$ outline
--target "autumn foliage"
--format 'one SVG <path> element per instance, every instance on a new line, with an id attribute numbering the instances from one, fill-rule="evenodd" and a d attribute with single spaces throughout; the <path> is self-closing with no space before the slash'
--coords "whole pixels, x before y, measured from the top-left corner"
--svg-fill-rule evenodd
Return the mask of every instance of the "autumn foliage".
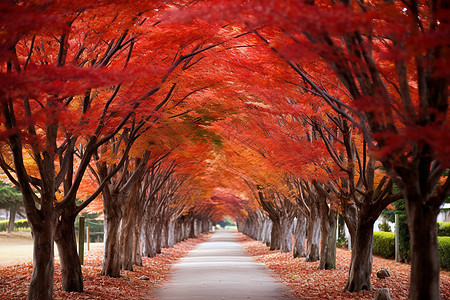
<path id="1" fill-rule="evenodd" d="M 373 224 L 385 207 L 402 197 L 406 202 L 412 249 L 410 298 L 439 298 L 439 262 L 437 258 L 436 217 L 450 190 L 449 168 L 448 79 L 449 8 L 445 1 L 261 1 L 113 1 L 3 1 L 0 5 L 0 166 L 6 178 L 22 190 L 24 204 L 35 238 L 35 263 L 28 298 L 41 300 L 52 298 L 53 242 L 62 250 L 60 260 L 63 290 L 83 292 L 83 275 L 77 258 L 73 221 L 81 211 L 103 211 L 107 230 L 102 274 L 118 278 L 121 269 L 131 270 L 142 263 L 142 256 L 153 256 L 180 240 L 197 235 L 228 215 L 235 218 L 241 230 L 270 244 L 270 248 L 305 256 L 310 263 L 320 259 L 322 268 L 333 268 L 336 263 L 335 242 L 336 216 L 341 213 L 348 227 L 353 251 L 346 289 L 350 291 L 371 290 Z M 308 233 L 308 245 L 292 244 L 292 226 L 299 241 Z"/>

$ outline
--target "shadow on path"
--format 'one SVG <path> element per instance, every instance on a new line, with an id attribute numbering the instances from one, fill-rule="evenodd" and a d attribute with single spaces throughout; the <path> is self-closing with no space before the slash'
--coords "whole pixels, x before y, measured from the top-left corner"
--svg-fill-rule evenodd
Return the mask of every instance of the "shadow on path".
<path id="1" fill-rule="evenodd" d="M 268 269 L 245 254 L 243 247 L 238 243 L 235 231 L 216 231 L 210 240 L 201 244 L 174 266 L 174 273 L 170 280 L 160 289 L 156 292 L 155 296 L 162 300 L 181 299 L 206 299 L 210 300 L 219 299 L 289 299 L 286 290 L 282 284 L 274 282 Z"/>

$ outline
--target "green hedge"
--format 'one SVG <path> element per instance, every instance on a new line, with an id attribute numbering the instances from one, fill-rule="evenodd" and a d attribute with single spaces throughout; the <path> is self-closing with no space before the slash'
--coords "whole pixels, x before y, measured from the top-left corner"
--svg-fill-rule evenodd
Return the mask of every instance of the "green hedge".
<path id="1" fill-rule="evenodd" d="M 395 233 L 387 232 L 374 232 L 373 243 L 373 254 L 376 254 L 386 258 L 394 258 L 395 256 Z"/>
<path id="2" fill-rule="evenodd" d="M 376 254 L 386 258 L 395 258 L 395 234 L 387 232 L 374 232 L 373 245 L 373 254 Z M 440 263 L 441 268 L 450 268 L 450 236 L 438 236 L 438 244 Z"/>
<path id="3" fill-rule="evenodd" d="M 26 219 L 21 219 L 23 220 L 19 220 L 15 221 L 14 230 L 30 230 L 28 223 Z M 6 231 L 8 230 L 8 226 L 9 220 L 3 220 L 5 221 L 0 221 L 0 231 Z"/>
<path id="4" fill-rule="evenodd" d="M 7 231 L 9 221 L 7 220 L 3 220 L 5 221 L 0 221 L 0 231 Z"/>
<path id="5" fill-rule="evenodd" d="M 438 236 L 443 236 L 450 237 L 450 222 L 439 222 L 437 223 L 438 231 Z"/>
<path id="6" fill-rule="evenodd" d="M 440 236 L 442 237 L 438 237 L 438 246 L 439 252 L 440 264 L 441 268 L 450 268 L 450 236 Z"/>

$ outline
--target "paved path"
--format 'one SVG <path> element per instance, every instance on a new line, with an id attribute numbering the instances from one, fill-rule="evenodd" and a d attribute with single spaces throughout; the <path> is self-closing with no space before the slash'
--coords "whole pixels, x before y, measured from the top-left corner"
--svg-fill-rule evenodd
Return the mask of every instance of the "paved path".
<path id="1" fill-rule="evenodd" d="M 201 244 L 178 263 L 174 265 L 174 274 L 170 280 L 154 295 L 162 300 L 185 299 L 211 300 L 220 299 L 234 300 L 247 299 L 289 299 L 283 286 L 279 283 L 275 283 L 268 269 L 262 264 L 256 262 L 250 257 L 244 254 L 244 249 L 237 241 L 235 231 L 216 231 L 210 240 Z"/>

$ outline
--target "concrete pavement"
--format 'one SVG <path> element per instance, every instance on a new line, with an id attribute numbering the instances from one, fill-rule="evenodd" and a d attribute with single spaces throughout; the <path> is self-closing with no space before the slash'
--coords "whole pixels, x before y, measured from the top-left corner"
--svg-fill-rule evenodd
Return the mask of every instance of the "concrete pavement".
<path id="1" fill-rule="evenodd" d="M 247 299 L 289 299 L 284 286 L 279 283 L 275 283 L 268 270 L 263 264 L 255 262 L 251 257 L 245 255 L 243 247 L 237 242 L 236 233 L 232 231 L 216 231 L 210 240 L 201 244 L 174 266 L 174 273 L 171 279 L 154 295 L 162 300 L 191 299 L 205 300 L 224 299 L 234 300 Z"/>

